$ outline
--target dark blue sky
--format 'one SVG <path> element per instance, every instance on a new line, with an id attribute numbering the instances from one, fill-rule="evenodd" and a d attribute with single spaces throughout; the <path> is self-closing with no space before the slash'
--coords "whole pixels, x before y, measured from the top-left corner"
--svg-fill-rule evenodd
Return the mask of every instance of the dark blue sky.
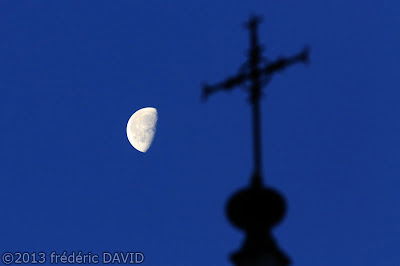
<path id="1" fill-rule="evenodd" d="M 200 102 L 201 82 L 213 83 L 235 73 L 246 58 L 248 34 L 241 25 L 253 13 L 263 15 L 264 21 L 260 27 L 260 40 L 266 47 L 265 55 L 270 59 L 297 53 L 306 43 L 311 46 L 311 65 L 293 67 L 273 77 L 262 103 L 263 151 L 264 175 L 267 183 L 281 191 L 289 202 L 288 214 L 275 233 L 280 246 L 298 266 L 371 265 L 393 266 L 399 263 L 398 243 L 400 238 L 399 149 L 400 122 L 399 33 L 400 21 L 398 1 L 235 1 L 136 1 L 0 1 L 0 210 L 0 251 L 80 251 L 98 253 L 105 251 L 142 251 L 146 257 L 145 265 L 166 266 L 229 265 L 227 255 L 241 246 L 243 234 L 232 227 L 224 216 L 224 207 L 227 199 L 233 192 L 247 184 L 252 171 L 251 120 L 247 96 L 243 91 L 215 94 L 205 105 Z M 152 146 L 146 154 L 136 151 L 128 142 L 125 131 L 127 120 L 137 110 L 149 106 L 157 108 L 159 115 L 157 132 Z"/>

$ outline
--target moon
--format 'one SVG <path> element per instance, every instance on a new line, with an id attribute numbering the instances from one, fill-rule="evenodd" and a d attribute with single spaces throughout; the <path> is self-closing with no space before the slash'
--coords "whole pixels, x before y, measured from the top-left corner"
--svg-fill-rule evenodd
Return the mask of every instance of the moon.
<path id="1" fill-rule="evenodd" d="M 141 152 L 145 153 L 150 147 L 153 141 L 156 130 L 156 126 L 158 117 L 157 109 L 152 107 L 147 107 L 138 110 L 132 115 L 128 121 L 126 130 L 128 139 L 131 145 L 136 149 Z"/>

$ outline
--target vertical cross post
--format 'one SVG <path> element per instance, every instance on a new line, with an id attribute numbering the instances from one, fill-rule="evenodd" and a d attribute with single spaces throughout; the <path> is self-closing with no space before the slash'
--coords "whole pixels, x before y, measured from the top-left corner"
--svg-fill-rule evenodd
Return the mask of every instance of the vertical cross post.
<path id="1" fill-rule="evenodd" d="M 249 57 L 250 73 L 249 77 L 252 82 L 251 87 L 251 100 L 253 115 L 253 146 L 254 172 L 251 181 L 252 185 L 258 186 L 262 184 L 262 149 L 261 151 L 262 142 L 261 144 L 260 107 L 261 85 L 260 78 L 261 72 L 259 67 L 261 56 L 261 48 L 258 43 L 258 33 L 257 33 L 259 22 L 260 24 L 261 19 L 257 17 L 253 17 L 246 25 L 249 30 L 250 34 L 250 44 Z"/>

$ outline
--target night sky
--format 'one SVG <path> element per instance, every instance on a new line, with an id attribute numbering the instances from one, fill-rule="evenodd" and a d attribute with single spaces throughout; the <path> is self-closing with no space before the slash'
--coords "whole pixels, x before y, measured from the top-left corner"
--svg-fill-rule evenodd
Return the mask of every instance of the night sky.
<path id="1" fill-rule="evenodd" d="M 338 265 L 383 266 L 399 266 L 400 212 L 400 148 L 400 74 L 399 1 L 315 1 L 228 1 L 216 0 L 194 1 L 32 1 L 0 1 L 0 252 L 76 252 L 91 253 L 139 251 L 145 255 L 144 265 L 167 266 L 230 265 L 227 256 L 241 246 L 244 234 L 231 226 L 224 213 L 225 203 L 230 195 L 249 183 L 253 165 L 252 150 L 251 111 L 247 93 L 239 88 L 232 92 L 215 94 L 205 103 L 201 102 L 201 85 L 206 82 L 212 84 L 236 73 L 245 60 L 249 43 L 248 32 L 242 26 L 252 13 L 265 17 L 259 29 L 260 42 L 265 46 L 264 56 L 270 60 L 298 53 L 306 44 L 312 48 L 310 66 L 297 65 L 275 75 L 264 91 L 262 102 L 262 131 L 263 171 L 266 184 L 281 191 L 288 203 L 288 212 L 284 220 L 274 231 L 278 244 L 297 266 L 334 266 Z M 136 110 L 149 106 L 157 108 L 159 117 L 155 139 L 147 153 L 141 153 L 131 146 L 126 136 L 126 122 Z"/>

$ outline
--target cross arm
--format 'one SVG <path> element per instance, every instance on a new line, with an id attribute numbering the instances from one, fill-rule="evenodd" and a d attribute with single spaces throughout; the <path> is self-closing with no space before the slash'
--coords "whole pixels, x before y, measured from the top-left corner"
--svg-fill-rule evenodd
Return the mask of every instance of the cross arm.
<path id="1" fill-rule="evenodd" d="M 278 71 L 282 71 L 283 70 L 287 67 L 296 63 L 308 63 L 309 61 L 309 49 L 310 48 L 306 47 L 301 52 L 296 55 L 286 58 L 279 58 L 274 62 L 273 62 L 264 68 L 262 72 L 268 75 Z"/>
<path id="2" fill-rule="evenodd" d="M 223 81 L 214 85 L 203 85 L 203 89 L 202 96 L 203 100 L 207 100 L 210 94 L 214 93 L 221 90 L 231 90 L 236 86 L 241 84 L 247 79 L 247 75 L 245 73 L 241 73 L 235 76 L 231 77 L 230 77 Z"/>

